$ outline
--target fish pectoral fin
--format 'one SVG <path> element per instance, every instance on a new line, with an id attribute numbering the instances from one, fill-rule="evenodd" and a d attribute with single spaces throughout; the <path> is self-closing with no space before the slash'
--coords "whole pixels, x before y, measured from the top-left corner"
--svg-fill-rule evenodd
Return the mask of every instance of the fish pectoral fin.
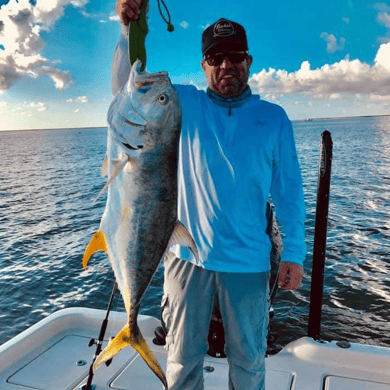
<path id="1" fill-rule="evenodd" d="M 95 203 L 105 191 L 106 191 L 110 184 L 111 184 L 128 162 L 131 162 L 130 157 L 126 155 L 126 158 L 122 159 L 118 159 L 112 160 L 110 161 L 113 166 L 112 174 L 111 175 L 104 186 L 95 199 L 94 202 Z M 107 161 L 107 166 L 108 164 L 108 159 L 106 155 Z M 102 174 L 103 172 L 103 166 L 102 168 Z M 108 172 L 108 167 L 107 169 L 107 174 Z"/>
<path id="2" fill-rule="evenodd" d="M 165 386 L 167 389 L 167 383 L 165 375 L 160 365 L 144 339 L 137 325 L 134 334 L 130 334 L 130 329 L 128 324 L 126 324 L 113 340 L 110 341 L 106 347 L 97 358 L 97 359 L 93 367 L 94 370 L 103 363 L 115 356 L 118 352 L 126 347 L 131 346 L 137 351 L 146 363 Z"/>
<path id="3" fill-rule="evenodd" d="M 88 245 L 85 251 L 83 256 L 82 263 L 83 268 L 86 268 L 89 260 L 94 253 L 98 251 L 103 251 L 107 254 L 107 245 L 104 233 L 101 231 L 97 231 L 93 236 Z"/>
<path id="4" fill-rule="evenodd" d="M 108 157 L 106 153 L 101 169 L 101 176 L 103 177 L 107 175 L 108 175 Z"/>
<path id="5" fill-rule="evenodd" d="M 177 221 L 173 232 L 167 247 L 168 251 L 173 245 L 179 244 L 178 245 L 184 246 L 189 248 L 196 259 L 197 263 L 200 263 L 199 254 L 196 244 L 193 238 L 184 225 L 179 221 Z"/>

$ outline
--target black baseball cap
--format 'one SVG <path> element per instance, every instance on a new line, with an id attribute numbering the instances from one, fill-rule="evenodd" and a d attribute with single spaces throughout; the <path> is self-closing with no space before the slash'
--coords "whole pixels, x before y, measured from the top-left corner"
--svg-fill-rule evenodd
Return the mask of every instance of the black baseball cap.
<path id="1" fill-rule="evenodd" d="M 224 18 L 222 18 L 217 21 L 205 29 L 202 35 L 202 53 L 204 55 L 212 49 L 214 50 L 224 50 L 228 49 L 231 50 L 248 51 L 248 46 L 246 32 L 242 25 Z"/>

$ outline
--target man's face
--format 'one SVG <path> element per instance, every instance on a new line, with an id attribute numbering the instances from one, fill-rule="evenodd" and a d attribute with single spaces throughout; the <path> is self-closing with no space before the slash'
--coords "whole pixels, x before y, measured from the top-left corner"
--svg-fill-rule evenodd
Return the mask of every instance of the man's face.
<path id="1" fill-rule="evenodd" d="M 201 61 L 201 65 L 206 77 L 209 88 L 218 95 L 224 98 L 230 98 L 239 97 L 245 89 L 247 85 L 252 59 L 251 55 L 244 55 L 244 52 L 234 51 L 228 51 L 218 52 L 218 51 L 213 54 L 206 54 L 206 59 Z M 240 62 L 235 62 L 238 56 L 239 59 L 240 55 L 245 58 Z M 213 63 L 216 58 L 215 65 L 210 65 L 209 62 Z M 207 61 L 210 56 L 211 60 Z M 220 63 L 222 57 L 222 62 Z"/>

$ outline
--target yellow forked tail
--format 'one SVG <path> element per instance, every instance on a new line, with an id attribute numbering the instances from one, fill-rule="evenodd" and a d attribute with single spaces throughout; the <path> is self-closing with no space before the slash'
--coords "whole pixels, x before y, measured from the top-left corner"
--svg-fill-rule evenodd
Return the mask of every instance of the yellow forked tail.
<path id="1" fill-rule="evenodd" d="M 167 390 L 167 382 L 163 371 L 160 365 L 147 344 L 137 326 L 135 328 L 135 334 L 130 333 L 129 325 L 127 323 L 120 332 L 116 336 L 106 347 L 97 358 L 97 359 L 93 366 L 94 370 L 100 365 L 110 359 L 119 352 L 119 351 L 128 346 L 132 346 L 141 356 L 154 373 L 161 381 Z"/>

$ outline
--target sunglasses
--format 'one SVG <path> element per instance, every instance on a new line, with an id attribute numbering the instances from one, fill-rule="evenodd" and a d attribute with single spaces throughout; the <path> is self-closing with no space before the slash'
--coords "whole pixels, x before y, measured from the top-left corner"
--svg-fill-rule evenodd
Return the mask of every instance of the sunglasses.
<path id="1" fill-rule="evenodd" d="M 230 61 L 229 62 L 233 64 L 237 64 L 242 62 L 247 58 L 248 54 L 245 52 L 228 52 L 224 53 L 208 54 L 205 59 L 209 66 L 220 66 L 225 58 L 226 58 Z"/>

